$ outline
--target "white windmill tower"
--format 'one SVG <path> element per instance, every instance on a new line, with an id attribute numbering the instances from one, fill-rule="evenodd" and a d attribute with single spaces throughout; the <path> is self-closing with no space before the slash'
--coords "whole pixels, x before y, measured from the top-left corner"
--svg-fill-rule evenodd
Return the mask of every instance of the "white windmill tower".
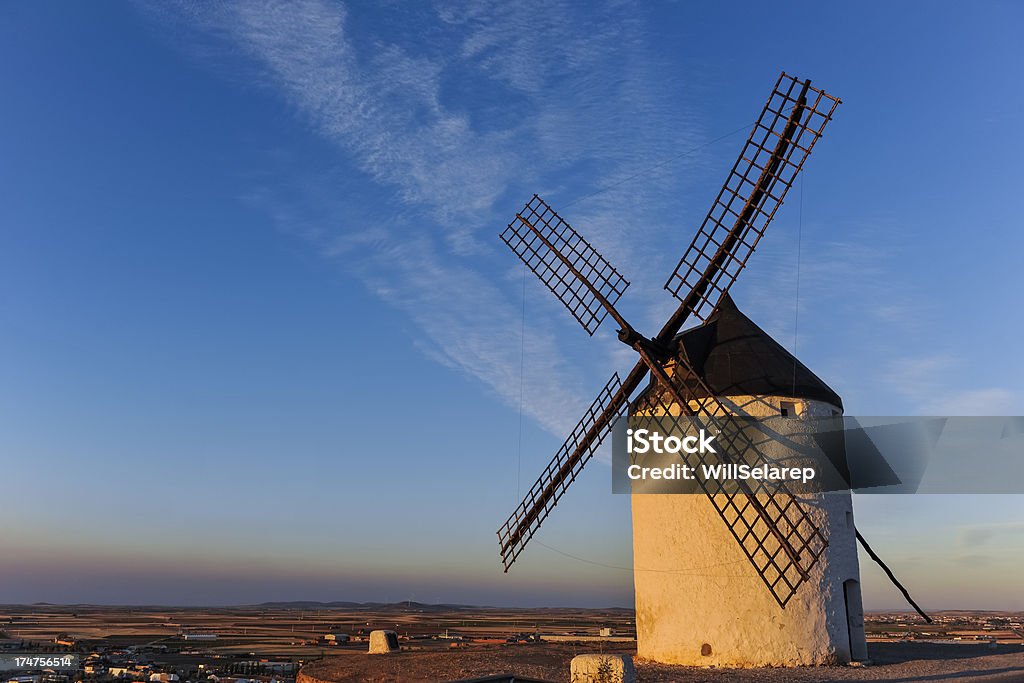
<path id="1" fill-rule="evenodd" d="M 838 414 L 843 409 L 838 395 L 735 308 L 727 294 L 778 209 L 840 100 L 783 72 L 700 230 L 665 287 L 682 302 L 657 335 L 647 338 L 638 333 L 614 308 L 629 282 L 546 203 L 535 194 L 500 237 L 553 292 L 591 336 L 608 314 L 619 324 L 618 338 L 641 356 L 624 381 L 615 373 L 515 511 L 497 533 L 506 572 L 606 436 L 615 420 L 629 411 L 630 399 L 649 375 L 650 384 L 632 403 L 633 410 L 724 419 L 719 439 L 748 460 L 766 460 L 765 446 L 754 444 L 731 416 L 785 414 L 800 417 Z M 785 488 L 743 484 L 737 493 L 703 482 L 704 495 L 633 495 L 634 574 L 639 657 L 667 663 L 734 666 L 781 666 L 846 662 L 866 657 L 852 504 L 849 492 L 794 496 Z M 738 349 L 744 351 L 748 376 L 718 367 L 723 358 L 731 365 Z M 785 383 L 765 369 L 781 364 L 789 370 Z M 698 322 L 697 328 L 679 334 L 686 322 Z M 708 571 L 681 571 L 703 565 Z"/>

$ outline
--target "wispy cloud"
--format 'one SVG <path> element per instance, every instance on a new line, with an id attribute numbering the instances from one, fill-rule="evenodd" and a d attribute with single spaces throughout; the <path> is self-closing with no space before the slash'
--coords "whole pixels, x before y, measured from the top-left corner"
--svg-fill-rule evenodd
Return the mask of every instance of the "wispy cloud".
<path id="1" fill-rule="evenodd" d="M 1020 394 L 1012 389 L 995 386 L 958 386 L 957 377 L 961 373 L 963 362 L 949 354 L 938 353 L 931 355 L 908 357 L 896 357 L 886 367 L 887 374 L 885 386 L 888 390 L 905 398 L 911 407 L 914 414 L 964 416 L 987 416 L 1017 414 L 1023 408 Z"/>
<path id="2" fill-rule="evenodd" d="M 523 339 L 521 313 L 506 303 L 506 299 L 492 280 L 474 269 L 442 262 L 430 243 L 424 240 L 412 239 L 393 246 L 379 270 L 387 269 L 387 275 L 366 274 L 367 283 L 377 282 L 376 290 L 383 299 L 408 314 L 425 334 L 430 343 L 425 348 L 429 355 L 452 367 L 484 380 L 507 403 L 514 406 L 519 400 L 521 367 L 530 368 L 522 389 L 532 398 L 524 410 L 552 433 L 562 433 L 568 421 L 582 412 L 581 398 L 584 388 L 573 370 L 568 367 L 552 333 L 529 323 Z M 401 282 L 400 288 L 392 287 L 394 281 Z"/>
<path id="3" fill-rule="evenodd" d="M 822 326 L 822 320 L 837 319 L 858 327 L 898 327 L 902 334 L 919 328 L 931 311 L 915 294 L 898 267 L 904 249 L 894 236 L 899 234 L 882 216 L 871 222 L 824 222 L 814 216 L 801 217 L 801 187 L 798 183 L 791 192 L 785 206 L 786 210 L 759 246 L 756 266 L 740 280 L 736 288 L 742 292 L 746 306 L 764 328 L 784 345 L 806 349 L 819 347 L 822 339 L 834 336 L 834 330 Z M 798 306 L 800 315 L 799 326 L 796 315 Z"/>
<path id="4" fill-rule="evenodd" d="M 1018 537 L 1024 537 L 1024 522 L 995 522 L 997 523 L 961 525 L 956 528 L 956 541 L 959 548 L 964 549 L 976 549 L 994 542 L 999 543 L 1011 542 Z"/>
<path id="5" fill-rule="evenodd" d="M 282 93 L 319 132 L 345 149 L 377 181 L 396 188 L 402 201 L 427 208 L 434 219 L 449 225 L 478 219 L 505 187 L 504 169 L 513 161 L 505 151 L 501 133 L 476 133 L 467 115 L 443 106 L 439 100 L 442 65 L 429 59 L 413 57 L 396 45 L 381 44 L 370 55 L 357 56 L 348 37 L 346 10 L 341 5 L 310 1 L 300 3 L 250 2 L 229 5 L 206 25 L 226 32 L 233 41 L 262 63 Z"/>
<path id="6" fill-rule="evenodd" d="M 1006 415 L 1024 409 L 1020 392 L 980 380 L 967 373 L 972 363 L 943 332 L 945 309 L 905 265 L 917 248 L 885 215 L 827 224 L 810 217 L 801 229 L 798 206 L 790 208 L 759 248 L 756 265 L 735 286 L 745 310 L 770 334 L 797 354 L 843 395 L 848 408 L 862 415 L 891 414 L 934 415 Z M 790 196 L 790 204 L 799 204 L 799 184 Z"/>
<path id="7" fill-rule="evenodd" d="M 402 27 L 402 12 L 393 11 L 389 29 L 358 27 L 359 15 L 340 4 L 308 0 L 299 3 L 255 2 L 151 8 L 153 15 L 203 36 L 200 60 L 218 62 L 240 53 L 311 128 L 336 147 L 392 199 L 385 203 L 362 200 L 351 178 L 342 180 L 350 194 L 340 200 L 330 178 L 264 178 L 246 199 L 352 273 L 383 300 L 406 312 L 424 334 L 416 344 L 430 357 L 479 378 L 510 405 L 519 403 L 521 350 L 526 413 L 552 432 L 563 434 L 623 356 L 606 331 L 584 354 L 568 354 L 555 342 L 564 326 L 555 302 L 532 307 L 523 341 L 519 273 L 510 254 L 495 254 L 494 234 L 512 209 L 536 190 L 563 203 L 627 177 L 671 151 L 702 140 L 691 112 L 670 108 L 661 91 L 683 84 L 665 77 L 648 51 L 637 12 L 611 2 L 584 10 L 569 3 L 535 3 L 534 7 L 498 3 L 443 3 L 417 11 L 415 27 Z M 568 216 L 611 260 L 625 269 L 639 288 L 658 288 L 676 255 L 666 256 L 657 235 L 679 231 L 663 219 L 672 170 L 574 205 Z M 641 299 L 641 312 L 660 308 Z"/>

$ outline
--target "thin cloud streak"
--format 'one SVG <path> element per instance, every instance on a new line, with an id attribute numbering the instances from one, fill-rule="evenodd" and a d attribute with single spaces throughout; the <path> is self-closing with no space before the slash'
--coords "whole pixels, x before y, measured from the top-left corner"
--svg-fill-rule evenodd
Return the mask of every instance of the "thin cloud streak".
<path id="1" fill-rule="evenodd" d="M 274 88 L 316 132 L 339 147 L 365 173 L 399 199 L 399 215 L 368 216 L 351 206 L 337 206 L 329 187 L 303 188 L 298 200 L 286 198 L 279 181 L 262 186 L 246 199 L 267 211 L 283 229 L 297 233 L 362 280 L 371 291 L 409 315 L 425 335 L 417 344 L 428 356 L 478 378 L 510 406 L 520 403 L 521 307 L 518 277 L 494 283 L 482 264 L 497 263 L 493 235 L 508 211 L 494 207 L 508 193 L 523 201 L 527 187 L 538 187 L 555 200 L 580 194 L 575 178 L 586 178 L 585 189 L 607 185 L 665 157 L 665 150 L 697 146 L 701 139 L 690 113 L 670 110 L 657 93 L 667 84 L 646 52 L 639 18 L 612 2 L 582 15 L 569 4 L 543 4 L 544 12 L 500 5 L 442 4 L 436 8 L 438 26 L 456 30 L 458 48 L 454 54 L 413 54 L 403 46 L 377 41 L 370 53 L 352 43 L 350 13 L 341 5 L 308 0 L 297 5 L 272 2 L 182 6 L 172 19 L 217 39 L 256 62 Z M 623 356 L 605 330 L 580 358 L 570 357 L 555 341 L 565 323 L 556 320 L 557 301 L 530 310 L 525 343 L 524 412 L 554 434 L 563 435 Z M 662 169 L 657 176 L 572 206 L 573 220 L 590 241 L 630 273 L 640 291 L 660 290 L 660 276 L 647 279 L 660 259 L 667 273 L 676 256 L 664 254 L 657 235 L 677 231 L 664 222 L 665 197 L 676 178 Z M 513 108 L 531 115 L 510 118 L 505 127 L 489 130 L 475 128 L 473 112 L 448 106 L 443 95 L 446 82 L 479 80 L 508 89 Z M 326 204 L 314 222 L 300 203 L 312 199 Z M 590 28 L 573 33 L 564 28 L 583 21 Z M 660 313 L 669 298 L 660 295 L 653 306 Z M 200 58 L 210 60 L 209 44 Z"/>
<path id="2" fill-rule="evenodd" d="M 1010 389 L 999 387 L 956 387 L 950 379 L 957 375 L 962 363 L 950 354 L 936 353 L 931 355 L 910 357 L 898 357 L 889 363 L 886 383 L 889 389 L 907 399 L 911 405 L 913 414 L 927 415 L 982 416 L 1008 415 L 1019 414 L 1022 407 L 1020 394 Z"/>

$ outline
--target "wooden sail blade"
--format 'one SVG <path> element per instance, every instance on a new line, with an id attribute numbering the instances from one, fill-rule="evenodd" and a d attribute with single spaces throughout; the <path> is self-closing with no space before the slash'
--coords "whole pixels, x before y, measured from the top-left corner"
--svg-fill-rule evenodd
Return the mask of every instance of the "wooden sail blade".
<path id="1" fill-rule="evenodd" d="M 707 319 L 741 272 L 823 132 L 840 100 L 810 85 L 810 81 L 800 81 L 784 73 L 779 78 L 738 158 L 694 239 L 666 283 L 665 288 L 683 303 L 659 337 L 663 341 L 673 336 L 692 314 L 701 322 Z"/>
<path id="2" fill-rule="evenodd" d="M 538 196 L 534 195 L 524 208 L 499 236 L 563 304 L 591 336 L 609 313 L 617 317 L 614 305 L 630 283 L 575 230 Z"/>
<path id="3" fill-rule="evenodd" d="M 569 486 L 579 474 L 609 433 L 616 418 L 624 414 L 629 398 L 646 376 L 647 368 L 643 363 L 638 363 L 623 383 L 616 372 L 601 391 L 519 505 L 498 531 L 499 548 L 506 573 Z"/>

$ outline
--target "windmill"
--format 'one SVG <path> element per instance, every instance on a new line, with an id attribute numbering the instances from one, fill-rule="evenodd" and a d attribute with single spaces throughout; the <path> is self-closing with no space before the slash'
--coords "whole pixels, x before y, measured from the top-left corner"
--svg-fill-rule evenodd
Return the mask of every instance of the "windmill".
<path id="1" fill-rule="evenodd" d="M 630 282 L 536 194 L 501 234 L 501 238 L 556 296 L 591 336 L 608 315 L 619 325 L 618 339 L 635 350 L 640 358 L 623 380 L 614 373 L 519 505 L 498 531 L 500 552 L 506 573 L 609 433 L 614 422 L 628 412 L 703 417 L 715 419 L 723 452 L 744 454 L 747 462 L 768 459 L 733 416 L 772 414 L 836 414 L 842 410 L 838 396 L 737 310 L 729 293 L 841 100 L 782 72 L 701 228 L 664 286 L 681 303 L 655 336 L 643 337 L 614 307 Z M 766 489 L 763 483 L 742 484 L 737 492 L 707 480 L 699 482 L 705 496 L 633 495 L 634 572 L 639 656 L 668 663 L 741 666 L 815 664 L 864 658 L 864 637 L 852 504 L 849 494 L 794 496 L 783 486 Z M 773 391 L 707 373 L 715 350 L 743 343 L 748 353 L 771 353 L 812 391 Z M 703 344 L 692 344 L 692 331 L 679 335 L 685 324 L 697 324 Z M 631 403 L 631 397 L 649 376 L 649 386 Z"/>

